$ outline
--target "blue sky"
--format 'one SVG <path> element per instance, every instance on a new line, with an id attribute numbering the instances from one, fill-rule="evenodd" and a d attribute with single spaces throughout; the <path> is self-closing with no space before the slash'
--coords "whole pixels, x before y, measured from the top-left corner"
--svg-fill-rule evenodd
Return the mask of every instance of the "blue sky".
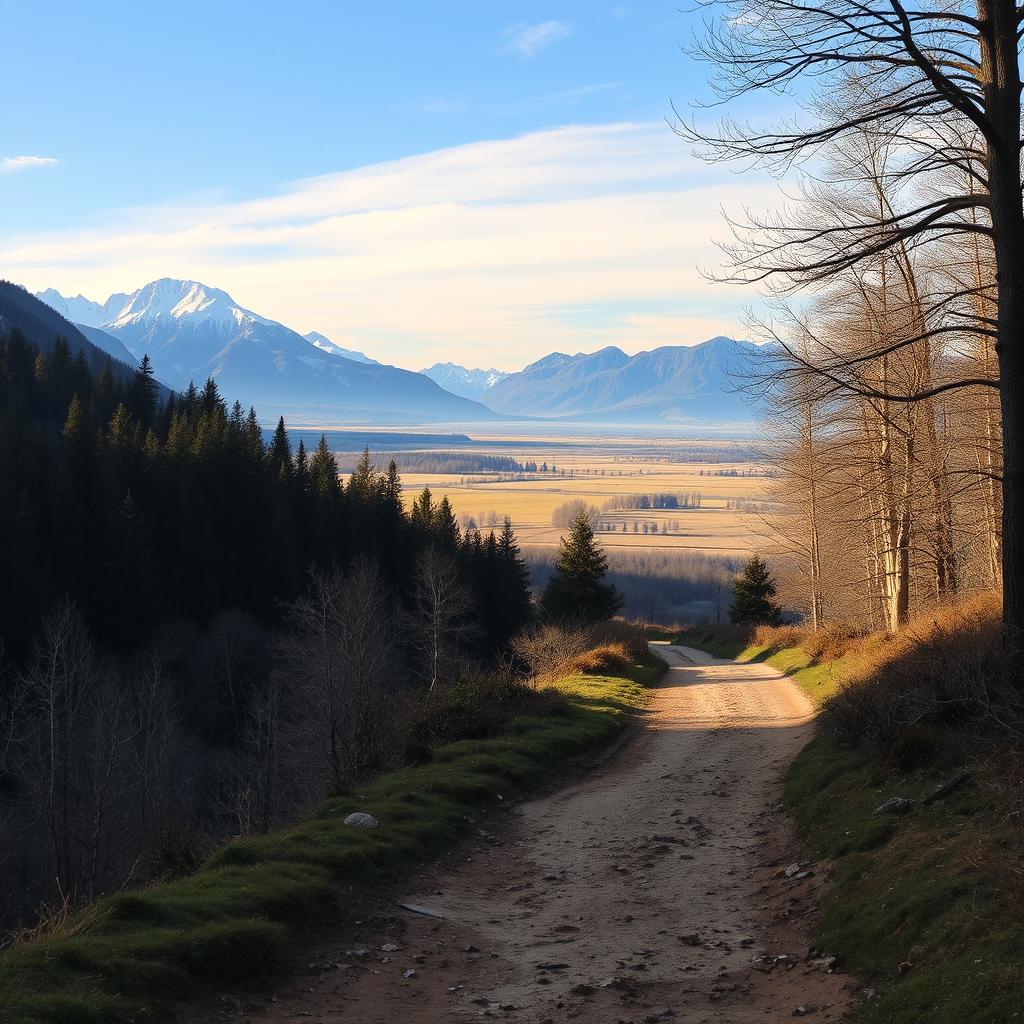
<path id="1" fill-rule="evenodd" d="M 241 304 L 304 331 L 314 329 L 388 360 L 412 366 L 441 358 L 515 366 L 557 347 L 590 349 L 612 342 L 632 350 L 734 331 L 746 295 L 702 281 L 695 266 L 715 259 L 710 241 L 719 204 L 770 195 L 763 180 L 702 167 L 664 123 L 672 104 L 707 95 L 705 69 L 682 52 L 696 23 L 673 2 L 603 3 L 220 3 L 130 4 L 117 2 L 25 4 L 2 0 L 5 91 L 11 101 L 0 104 L 0 260 L 4 274 L 34 289 L 50 286 L 100 299 L 159 275 L 195 278 L 228 289 Z"/>

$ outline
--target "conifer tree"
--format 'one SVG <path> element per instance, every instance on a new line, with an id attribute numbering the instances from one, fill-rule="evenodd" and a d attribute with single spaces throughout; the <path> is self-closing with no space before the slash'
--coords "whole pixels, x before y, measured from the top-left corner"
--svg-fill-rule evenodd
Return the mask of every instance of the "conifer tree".
<path id="1" fill-rule="evenodd" d="M 389 463 L 387 471 L 382 482 L 382 495 L 385 508 L 393 514 L 404 515 L 402 500 L 402 486 L 396 462 L 393 458 Z"/>
<path id="2" fill-rule="evenodd" d="M 349 478 L 348 484 L 346 489 L 349 497 L 357 503 L 368 507 L 372 502 L 375 488 L 374 483 L 374 469 L 367 445 L 362 453 L 358 462 Z"/>
<path id="3" fill-rule="evenodd" d="M 292 472 L 292 455 L 290 442 L 285 425 L 283 416 L 279 418 L 279 422 L 270 445 L 268 457 L 273 475 L 278 479 L 290 479 Z"/>
<path id="4" fill-rule="evenodd" d="M 159 387 L 148 355 L 144 355 L 132 381 L 128 397 L 128 405 L 132 413 L 143 423 L 147 425 L 153 420 L 157 410 L 159 395 Z"/>
<path id="5" fill-rule="evenodd" d="M 411 521 L 424 535 L 428 535 L 433 525 L 435 514 L 435 509 L 429 487 L 425 487 L 419 496 L 414 500 L 411 513 Z"/>
<path id="6" fill-rule="evenodd" d="M 310 485 L 313 492 L 325 498 L 335 501 L 341 497 L 341 487 L 337 471 L 337 464 L 324 435 L 322 434 L 316 450 L 309 462 L 309 469 Z"/>
<path id="7" fill-rule="evenodd" d="M 506 516 L 497 547 L 502 583 L 500 590 L 502 596 L 500 625 L 502 634 L 501 642 L 507 641 L 525 625 L 529 622 L 533 615 L 529 569 L 517 542 L 510 518 Z"/>
<path id="8" fill-rule="evenodd" d="M 309 488 L 309 461 L 303 441 L 300 438 L 295 460 L 295 475 L 294 479 L 297 496 L 300 502 L 304 500 Z"/>
<path id="9" fill-rule="evenodd" d="M 589 514 L 584 509 L 573 519 L 568 537 L 562 539 L 553 573 L 541 597 L 541 609 L 545 618 L 551 621 L 573 621 L 592 624 L 612 618 L 620 609 L 624 600 L 613 585 L 605 582 L 608 566 L 607 557 L 596 542 Z"/>
<path id="10" fill-rule="evenodd" d="M 781 623 L 781 608 L 772 600 L 776 593 L 776 584 L 767 567 L 766 563 L 755 554 L 746 564 L 741 574 L 733 582 L 733 597 L 729 611 L 730 621 L 735 624 L 764 625 L 775 626 Z"/>
<path id="11" fill-rule="evenodd" d="M 431 532 L 434 543 L 444 550 L 452 551 L 457 550 L 460 542 L 460 530 L 449 500 L 445 495 L 438 505 L 434 513 L 431 524 Z"/>

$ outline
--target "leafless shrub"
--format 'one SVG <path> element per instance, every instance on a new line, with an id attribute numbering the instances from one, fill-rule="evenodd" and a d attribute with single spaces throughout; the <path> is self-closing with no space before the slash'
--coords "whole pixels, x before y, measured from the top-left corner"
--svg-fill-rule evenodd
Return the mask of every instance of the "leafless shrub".
<path id="1" fill-rule="evenodd" d="M 574 660 L 585 652 L 591 644 L 589 631 L 582 628 L 570 628 L 563 625 L 543 624 L 520 633 L 510 644 L 513 655 L 528 667 L 530 676 L 534 681 L 566 674 L 572 671 Z"/>

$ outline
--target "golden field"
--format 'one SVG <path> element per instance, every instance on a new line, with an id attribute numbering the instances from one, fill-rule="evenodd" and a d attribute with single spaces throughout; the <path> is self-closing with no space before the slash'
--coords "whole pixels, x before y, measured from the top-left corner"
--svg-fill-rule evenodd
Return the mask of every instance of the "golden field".
<path id="1" fill-rule="evenodd" d="M 600 509 L 620 495 L 666 493 L 701 496 L 698 508 L 603 511 L 601 521 L 615 525 L 615 532 L 598 531 L 602 543 L 609 548 L 700 551 L 712 555 L 746 556 L 763 541 L 764 527 L 754 509 L 763 494 L 766 482 L 763 464 L 750 461 L 684 461 L 696 453 L 707 455 L 707 448 L 721 446 L 721 457 L 728 458 L 728 442 L 645 442 L 630 440 L 615 444 L 606 439 L 576 440 L 569 449 L 523 438 L 522 447 L 468 449 L 556 466 L 556 472 L 526 473 L 524 479 L 502 479 L 500 474 L 402 473 L 407 505 L 427 485 L 437 500 L 446 495 L 458 517 L 471 517 L 482 528 L 509 515 L 522 546 L 555 547 L 564 530 L 551 525 L 554 510 L 570 500 L 581 499 Z"/>

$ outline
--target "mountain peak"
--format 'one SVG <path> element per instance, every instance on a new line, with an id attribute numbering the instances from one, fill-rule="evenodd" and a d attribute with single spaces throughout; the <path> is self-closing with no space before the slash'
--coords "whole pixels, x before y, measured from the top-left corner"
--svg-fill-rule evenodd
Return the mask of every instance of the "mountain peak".
<path id="1" fill-rule="evenodd" d="M 167 317 L 177 320 L 186 320 L 194 324 L 207 323 L 228 323 L 237 325 L 246 322 L 266 322 L 262 318 L 239 306 L 228 293 L 197 281 L 162 278 L 147 284 L 133 292 L 111 321 L 109 326 L 121 328 L 143 321 Z"/>
<path id="2" fill-rule="evenodd" d="M 358 362 L 373 365 L 381 365 L 378 360 L 368 356 L 361 351 L 345 348 L 319 332 L 312 331 L 302 336 L 306 341 L 321 351 Z"/>
<path id="3" fill-rule="evenodd" d="M 485 401 L 487 392 L 496 384 L 509 374 L 496 369 L 469 368 L 453 362 L 440 362 L 419 371 L 445 389 L 459 396 L 479 401 Z"/>

